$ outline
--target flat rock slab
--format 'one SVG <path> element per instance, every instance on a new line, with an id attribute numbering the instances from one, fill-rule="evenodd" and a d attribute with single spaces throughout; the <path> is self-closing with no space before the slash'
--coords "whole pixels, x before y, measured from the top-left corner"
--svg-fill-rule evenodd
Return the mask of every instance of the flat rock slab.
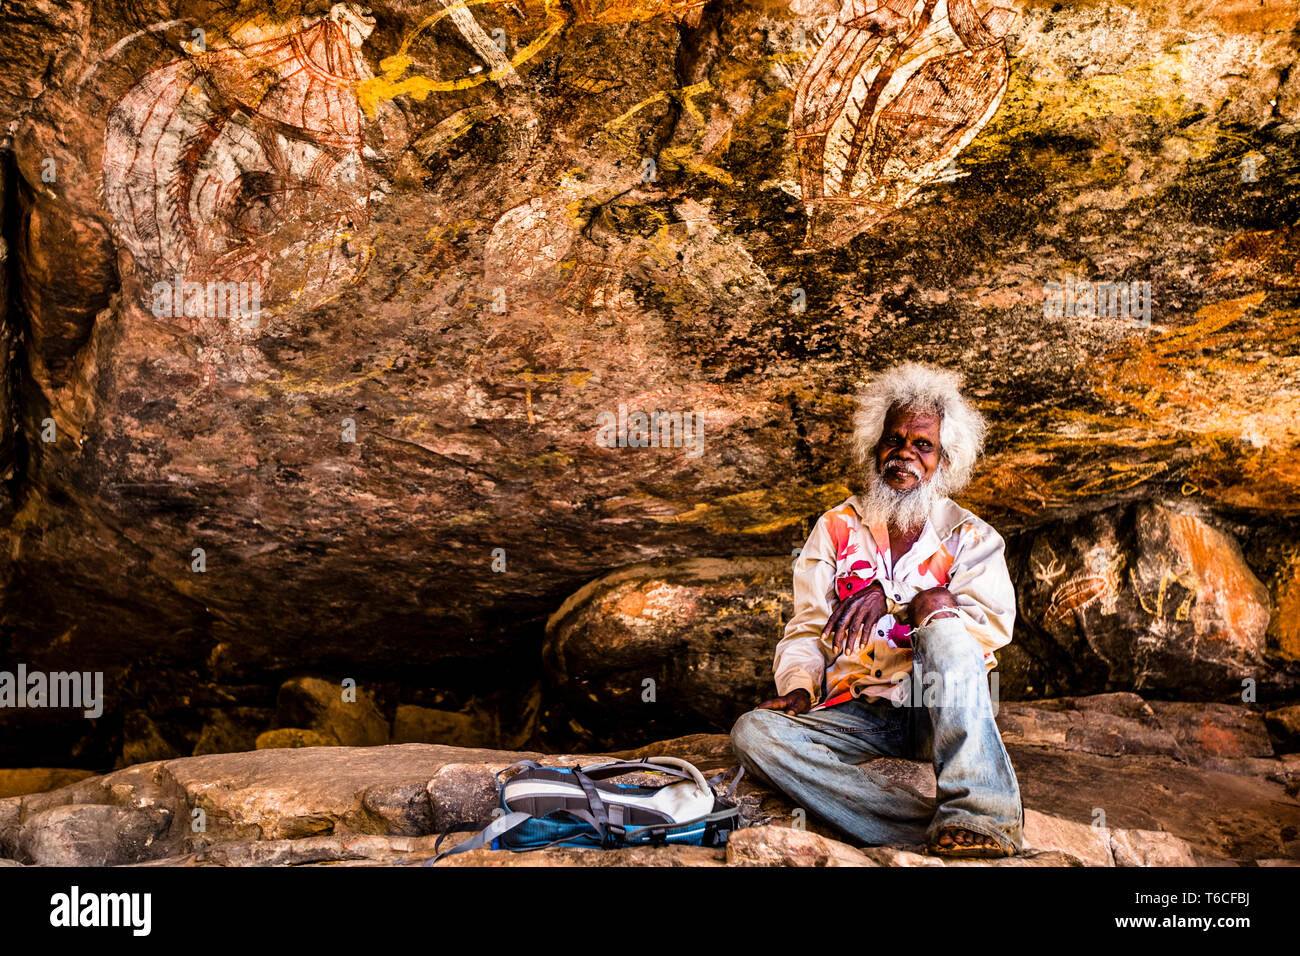
<path id="1" fill-rule="evenodd" d="M 1046 748 L 1007 746 L 1020 783 L 1025 804 L 1067 819 L 1092 822 L 1100 811 L 1109 827 L 1167 831 L 1191 844 L 1198 856 L 1239 860 L 1281 857 L 1300 858 L 1300 803 L 1276 780 L 1187 766 L 1167 757 L 1148 756 L 1106 757 L 1079 752 L 1061 753 Z"/>
<path id="2" fill-rule="evenodd" d="M 1234 707 L 1149 706 L 1135 695 L 1116 694 L 1021 705 L 1005 714 L 1007 742 L 1026 802 L 1026 853 L 1005 861 L 941 861 L 917 847 L 854 848 L 817 820 L 797 818 L 789 801 L 749 774 L 735 788 L 744 826 L 725 851 L 684 847 L 645 847 L 620 852 L 561 848 L 520 855 L 478 849 L 448 859 L 449 865 L 1064 865 L 1115 866 L 1230 865 L 1257 860 L 1300 860 L 1300 802 L 1288 788 L 1300 770 L 1295 755 L 1260 756 L 1270 748 L 1258 718 Z M 556 755 L 426 744 L 262 750 L 157 761 L 78 781 L 54 791 L 0 799 L 0 857 L 23 863 L 75 865 L 406 865 L 430 858 L 436 833 L 484 823 L 497 804 L 493 774 L 524 758 L 562 766 L 669 753 L 690 760 L 708 775 L 736 766 L 729 736 L 698 734 L 611 754 Z M 871 766 L 919 792 L 934 795 L 934 769 L 922 762 L 882 758 Z M 1077 715 L 1088 733 L 1067 732 Z M 1116 738 L 1139 752 L 1114 752 Z M 468 837 L 449 835 L 447 847 Z"/>

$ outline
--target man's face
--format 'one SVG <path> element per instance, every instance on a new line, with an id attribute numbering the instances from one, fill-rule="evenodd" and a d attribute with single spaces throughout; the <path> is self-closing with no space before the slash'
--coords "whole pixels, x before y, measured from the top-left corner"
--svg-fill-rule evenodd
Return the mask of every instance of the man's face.
<path id="1" fill-rule="evenodd" d="M 876 447 L 876 467 L 885 483 L 897 492 L 910 491 L 931 478 L 940 461 L 940 416 L 895 406 L 887 413 L 882 436 Z"/>

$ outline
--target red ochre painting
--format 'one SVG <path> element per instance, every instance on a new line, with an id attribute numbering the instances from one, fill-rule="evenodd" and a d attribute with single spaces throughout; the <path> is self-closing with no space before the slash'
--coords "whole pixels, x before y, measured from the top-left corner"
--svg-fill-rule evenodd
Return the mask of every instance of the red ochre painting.
<path id="1" fill-rule="evenodd" d="M 149 308 L 167 297 L 163 284 L 244 284 L 245 307 L 249 285 L 260 294 L 275 273 L 290 285 L 289 297 L 318 299 L 365 268 L 366 255 L 347 239 L 367 224 L 371 187 L 362 158 L 362 113 L 355 94 L 356 83 L 373 75 L 359 48 L 375 24 L 356 4 L 336 4 L 325 17 L 309 17 L 254 42 L 195 52 L 146 74 L 117 102 L 107 121 L 103 166 L 105 198 L 120 240 L 134 258 Z M 239 365 L 250 353 L 236 341 L 255 337 L 264 327 L 256 314 L 216 315 L 178 303 L 162 312 L 199 334 L 213 360 Z"/>

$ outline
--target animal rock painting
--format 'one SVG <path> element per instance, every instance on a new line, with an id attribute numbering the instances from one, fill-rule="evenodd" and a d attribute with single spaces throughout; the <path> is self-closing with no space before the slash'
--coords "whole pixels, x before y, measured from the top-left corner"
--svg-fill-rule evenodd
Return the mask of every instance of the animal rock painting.
<path id="1" fill-rule="evenodd" d="M 973 0 L 846 0 L 836 21 L 798 84 L 791 122 L 799 164 L 801 194 L 808 212 L 810 237 L 832 246 L 868 229 L 904 205 L 923 186 L 937 178 L 993 117 L 1005 93 L 1010 73 L 1005 37 L 1017 14 L 1008 8 L 994 7 L 980 14 Z"/>
<path id="2" fill-rule="evenodd" d="M 154 314 L 174 319 L 197 334 L 207 347 L 208 364 L 228 360 L 241 380 L 253 354 L 245 340 L 261 332 L 260 301 L 273 279 L 289 299 L 316 301 L 363 270 L 366 256 L 349 238 L 368 223 L 370 186 L 362 159 L 362 114 L 354 91 L 357 83 L 373 75 L 359 48 L 375 26 L 364 7 L 339 3 L 324 16 L 304 17 L 295 27 L 225 48 L 195 51 L 144 76 L 118 101 L 107 120 L 103 166 L 105 198 L 120 240 L 132 254 L 142 275 L 142 289 Z M 211 307 L 227 305 L 238 293 L 240 309 Z M 214 286 L 229 295 L 212 296 Z"/>

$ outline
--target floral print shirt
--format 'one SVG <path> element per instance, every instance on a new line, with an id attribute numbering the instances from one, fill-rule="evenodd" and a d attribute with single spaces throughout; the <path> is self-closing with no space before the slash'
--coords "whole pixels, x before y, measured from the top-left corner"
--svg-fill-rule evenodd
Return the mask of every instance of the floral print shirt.
<path id="1" fill-rule="evenodd" d="M 952 593 L 961 619 L 981 649 L 987 670 L 997 665 L 993 651 L 1011 642 L 1015 613 L 1015 594 L 1004 557 L 1005 541 L 990 525 L 946 497 L 937 504 L 920 536 L 907 553 L 894 560 L 885 522 L 864 526 L 865 507 L 856 495 L 821 515 L 794 564 L 794 612 L 775 651 L 774 672 L 778 695 L 804 688 L 818 709 L 860 696 L 900 699 L 905 689 L 900 681 L 912 672 L 911 629 L 907 606 L 919 591 L 943 585 Z M 887 610 L 865 642 L 853 655 L 837 654 L 820 634 L 837 603 L 878 580 L 886 592 Z"/>

